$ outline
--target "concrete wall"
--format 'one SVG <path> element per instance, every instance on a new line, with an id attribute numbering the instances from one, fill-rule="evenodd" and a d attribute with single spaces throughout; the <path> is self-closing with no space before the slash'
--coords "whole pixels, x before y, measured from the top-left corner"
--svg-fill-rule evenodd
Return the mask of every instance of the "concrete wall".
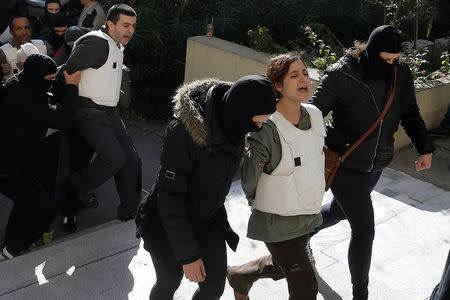
<path id="1" fill-rule="evenodd" d="M 188 82 L 197 79 L 209 77 L 213 77 L 228 81 L 233 81 L 245 75 L 254 74 L 263 74 L 267 63 L 271 56 L 265 53 L 258 52 L 252 49 L 213 37 L 199 36 L 188 38 L 187 47 L 185 73 L 185 81 Z M 426 124 L 429 129 L 437 127 L 443 118 L 450 102 L 450 82 L 449 78 L 444 78 L 429 84 L 416 86 L 416 95 L 419 107 L 423 118 Z M 395 136 L 395 148 L 399 149 L 406 146 L 410 143 L 409 139 L 401 127 Z M 312 82 L 312 92 L 317 87 L 320 80 L 320 71 L 313 69 L 309 69 L 310 75 Z"/>
<path id="2" fill-rule="evenodd" d="M 416 99 L 421 112 L 422 118 L 423 118 L 428 129 L 431 129 L 439 126 L 444 117 L 450 102 L 450 78 L 447 77 L 426 85 L 416 86 Z M 399 149 L 408 145 L 411 142 L 400 125 L 399 131 L 395 135 L 395 149 Z"/>

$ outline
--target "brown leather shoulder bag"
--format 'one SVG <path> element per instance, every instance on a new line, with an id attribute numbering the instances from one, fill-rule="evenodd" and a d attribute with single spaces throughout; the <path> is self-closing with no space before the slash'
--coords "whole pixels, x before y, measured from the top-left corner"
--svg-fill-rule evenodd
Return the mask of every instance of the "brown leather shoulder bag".
<path id="1" fill-rule="evenodd" d="M 325 157 L 325 173 L 324 171 L 326 185 L 324 190 L 326 191 L 330 188 L 334 180 L 337 171 L 340 165 L 350 154 L 354 150 L 364 141 L 367 137 L 379 124 L 386 114 L 390 107 L 394 97 L 396 86 L 397 72 L 397 68 L 395 65 L 394 70 L 394 83 L 388 101 L 385 106 L 383 111 L 375 122 L 345 153 L 341 156 L 333 150 L 325 146 L 323 148 L 324 153 Z"/>

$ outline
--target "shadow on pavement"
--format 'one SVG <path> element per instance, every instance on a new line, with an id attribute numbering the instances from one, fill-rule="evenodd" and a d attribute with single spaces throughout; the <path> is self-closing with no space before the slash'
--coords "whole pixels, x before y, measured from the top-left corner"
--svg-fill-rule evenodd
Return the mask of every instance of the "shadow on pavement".
<path id="1" fill-rule="evenodd" d="M 343 298 L 336 293 L 323 279 L 318 272 L 315 272 L 316 277 L 318 284 L 319 289 L 319 293 L 323 296 L 323 299 L 330 300 L 342 300 Z"/>

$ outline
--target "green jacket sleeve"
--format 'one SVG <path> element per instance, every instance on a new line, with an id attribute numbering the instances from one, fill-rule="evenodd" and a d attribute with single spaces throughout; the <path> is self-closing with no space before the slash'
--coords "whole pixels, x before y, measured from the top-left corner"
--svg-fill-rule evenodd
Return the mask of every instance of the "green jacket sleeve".
<path id="1" fill-rule="evenodd" d="M 244 158 L 241 175 L 242 174 L 241 184 L 247 199 L 254 199 L 256 192 L 256 188 L 260 177 L 263 170 L 270 170 L 269 173 L 274 169 L 269 166 L 277 166 L 282 155 L 273 151 L 276 146 L 276 141 L 278 138 L 275 125 L 269 121 L 264 123 L 262 131 L 256 132 L 251 132 L 248 137 L 249 149 Z M 265 166 L 259 165 L 266 162 Z"/>

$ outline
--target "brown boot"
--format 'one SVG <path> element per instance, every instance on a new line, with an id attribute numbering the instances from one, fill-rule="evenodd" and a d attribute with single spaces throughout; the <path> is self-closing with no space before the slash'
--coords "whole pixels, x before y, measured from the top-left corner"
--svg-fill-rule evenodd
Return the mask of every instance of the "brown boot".
<path id="1" fill-rule="evenodd" d="M 278 266 L 273 265 L 272 256 L 268 255 L 249 262 L 243 265 L 239 266 L 233 266 L 227 268 L 227 278 L 230 285 L 234 291 L 234 295 L 236 300 L 245 300 L 249 299 L 248 294 L 254 282 L 261 278 L 270 278 L 274 280 L 278 280 L 285 277 L 281 270 Z"/>
<path id="2" fill-rule="evenodd" d="M 248 300 L 250 299 L 248 295 L 245 295 L 241 294 L 234 290 L 234 296 L 235 300 Z"/>

